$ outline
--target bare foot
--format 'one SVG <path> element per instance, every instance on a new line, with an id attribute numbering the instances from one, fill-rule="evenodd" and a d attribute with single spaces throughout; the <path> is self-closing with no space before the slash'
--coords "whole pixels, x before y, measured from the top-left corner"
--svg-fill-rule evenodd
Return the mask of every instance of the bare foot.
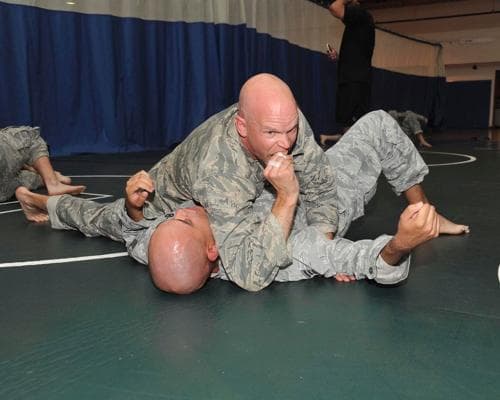
<path id="1" fill-rule="evenodd" d="M 431 148 L 433 147 L 430 143 L 426 141 L 425 137 L 421 134 L 420 134 L 416 136 L 418 136 L 418 140 L 421 147 L 422 146 L 427 148 Z"/>
<path id="2" fill-rule="evenodd" d="M 420 145 L 427 148 L 432 148 L 433 146 L 424 139 L 420 141 Z"/>
<path id="3" fill-rule="evenodd" d="M 49 195 L 72 194 L 74 195 L 79 194 L 85 190 L 87 188 L 84 186 L 76 186 L 68 185 L 64 183 L 60 182 L 55 183 L 57 184 L 47 184 L 47 190 L 49 194 Z"/>
<path id="4" fill-rule="evenodd" d="M 55 174 L 58 181 L 64 184 L 68 184 L 67 185 L 71 184 L 72 181 L 71 178 L 62 174 L 58 171 L 54 171 Z"/>
<path id="5" fill-rule="evenodd" d="M 446 218 L 439 214 L 440 230 L 440 234 L 458 235 L 471 232 L 470 231 L 469 226 L 454 223 Z"/>
<path id="6" fill-rule="evenodd" d="M 43 200 L 44 196 L 30 192 L 27 188 L 23 187 L 16 188 L 16 197 L 18 200 L 26 217 L 29 221 L 38 222 L 46 222 L 49 218 L 47 212 L 37 206 L 36 201 L 37 197 L 39 197 L 39 200 Z"/>

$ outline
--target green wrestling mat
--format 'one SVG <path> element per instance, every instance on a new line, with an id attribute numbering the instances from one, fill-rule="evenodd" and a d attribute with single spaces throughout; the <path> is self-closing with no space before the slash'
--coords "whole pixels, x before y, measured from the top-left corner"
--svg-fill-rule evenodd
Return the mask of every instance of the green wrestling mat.
<path id="1" fill-rule="evenodd" d="M 0 399 L 215 399 L 498 399 L 500 392 L 500 290 L 497 274 L 500 257 L 498 202 L 500 195 L 500 151 L 463 144 L 444 144 L 423 155 L 429 164 L 452 164 L 434 166 L 423 185 L 430 200 L 450 219 L 471 225 L 471 234 L 457 237 L 440 237 L 414 251 L 409 279 L 398 287 L 384 287 L 365 281 L 342 285 L 327 279 L 275 284 L 259 293 L 247 293 L 228 282 L 212 280 L 198 293 L 188 296 L 169 295 L 154 289 L 145 267 L 122 255 L 124 246 L 102 238 L 89 239 L 76 232 L 52 231 L 49 226 L 26 223 L 16 203 L 0 205 L 1 232 L 0 241 Z M 126 176 L 159 160 L 160 153 L 136 155 L 88 155 L 54 159 L 55 167 L 69 175 L 87 175 L 73 180 L 87 185 L 87 197 L 105 196 L 99 202 L 122 196 Z M 383 233 L 393 233 L 404 201 L 391 193 L 386 184 L 382 184 L 365 218 L 351 227 L 349 239 L 372 238 Z M 477 158 L 475 162 L 459 163 L 468 159 L 461 154 Z"/>

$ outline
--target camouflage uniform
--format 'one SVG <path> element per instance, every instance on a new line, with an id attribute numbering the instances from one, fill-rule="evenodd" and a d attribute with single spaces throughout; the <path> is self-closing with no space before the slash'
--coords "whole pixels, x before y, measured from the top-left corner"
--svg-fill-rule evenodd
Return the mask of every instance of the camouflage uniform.
<path id="1" fill-rule="evenodd" d="M 88 237 L 103 236 L 125 244 L 130 255 L 139 262 L 148 265 L 148 247 L 151 236 L 158 225 L 172 217 L 173 213 L 161 213 L 152 218 L 145 218 L 140 221 L 134 221 L 128 216 L 125 206 L 125 199 L 121 198 L 111 203 L 105 204 L 69 195 L 50 196 L 47 203 L 47 209 L 51 225 L 53 229 L 74 230 L 79 231 Z M 191 202 L 185 202 L 180 207 L 189 207 L 195 204 Z"/>
<path id="2" fill-rule="evenodd" d="M 327 240 L 318 227 L 308 226 L 305 208 L 299 206 L 288 246 L 293 249 L 293 265 L 274 271 L 273 279 L 277 281 L 288 281 L 306 279 L 316 276 L 330 277 L 340 272 L 353 274 L 359 279 L 366 277 L 385 284 L 400 282 L 407 277 L 410 262 L 409 258 L 394 266 L 387 265 L 378 254 L 392 237 L 384 235 L 374 240 L 363 240 L 355 242 L 342 238 L 353 220 L 363 215 L 365 205 L 375 193 L 377 179 L 382 172 L 397 194 L 422 181 L 429 170 L 411 142 L 392 119 L 383 110 L 371 113 L 360 119 L 338 143 L 326 153 L 337 175 L 339 218 L 339 231 L 334 240 Z M 147 264 L 147 249 L 150 237 L 156 226 L 173 215 L 160 213 L 139 222 L 132 221 L 126 213 L 123 199 L 105 205 L 67 195 L 50 197 L 48 204 L 49 215 L 53 228 L 81 230 L 87 236 L 103 236 L 125 242 L 130 255 L 143 264 Z M 267 187 L 252 206 L 256 218 L 264 219 L 269 213 L 274 201 L 273 193 Z M 232 280 L 222 267 L 213 277 Z M 192 206 L 193 202 L 187 202 L 182 206 Z"/>
<path id="3" fill-rule="evenodd" d="M 40 136 L 38 127 L 19 126 L 21 127 L 9 127 L 0 129 L 0 201 L 4 201 L 13 196 L 17 187 L 24 186 L 30 189 L 35 189 L 43 186 L 43 181 L 38 173 L 22 169 L 24 165 L 32 165 L 40 157 L 49 155 L 46 143 Z"/>
<path id="4" fill-rule="evenodd" d="M 394 110 L 387 111 L 398 123 L 404 132 L 411 138 L 420 133 L 423 133 L 423 129 L 426 125 L 428 121 L 426 117 L 411 111 L 398 112 Z"/>
<path id="5" fill-rule="evenodd" d="M 343 238 L 352 221 L 363 216 L 365 206 L 375 194 L 379 175 L 383 174 L 397 195 L 417 184 L 421 183 L 428 172 L 428 168 L 413 144 L 404 133 L 394 119 L 383 111 L 374 111 L 364 116 L 354 124 L 338 143 L 326 152 L 336 176 L 337 197 L 336 202 L 339 217 L 338 230 L 334 240 L 327 240 L 322 233 L 313 227 L 308 226 L 299 207 L 294 224 L 294 229 L 288 243 L 293 249 L 294 262 L 289 268 L 280 269 L 275 278 L 278 281 L 292 281 L 311 278 L 315 276 L 331 277 L 337 273 L 353 274 L 359 279 L 366 277 L 384 284 L 394 284 L 406 278 L 409 270 L 410 258 L 403 259 L 398 266 L 390 266 L 378 255 L 392 237 L 383 235 L 373 240 L 364 240 L 353 242 Z M 256 205 L 256 209 L 267 207 L 273 202 L 272 195 L 266 194 L 261 200 L 264 207 Z M 225 278 L 220 272 L 219 277 Z"/>
<path id="6" fill-rule="evenodd" d="M 277 218 L 270 212 L 261 216 L 254 214 L 252 206 L 264 189 L 263 165 L 242 147 L 235 125 L 237 104 L 213 116 L 193 131 L 175 150 L 157 163 L 149 173 L 156 185 L 156 195 L 151 204 L 147 204 L 143 212 L 146 217 L 157 214 L 157 210 L 171 210 L 177 208 L 183 201 L 192 200 L 204 207 L 207 211 L 224 269 L 230 280 L 247 290 L 259 290 L 271 283 L 279 269 L 292 264 L 292 254 Z M 323 232 L 335 232 L 337 228 L 337 214 L 335 206 L 335 192 L 334 175 L 326 155 L 316 143 L 311 129 L 302 113 L 299 113 L 299 125 L 296 143 L 291 151 L 300 188 L 300 201 L 304 209 L 308 225 L 313 226 Z"/>

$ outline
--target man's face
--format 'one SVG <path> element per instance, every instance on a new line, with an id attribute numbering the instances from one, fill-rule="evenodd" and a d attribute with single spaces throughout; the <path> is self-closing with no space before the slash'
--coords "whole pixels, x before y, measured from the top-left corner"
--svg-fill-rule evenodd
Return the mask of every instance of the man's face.
<path id="1" fill-rule="evenodd" d="M 213 235 L 209 223 L 207 214 L 204 208 L 199 206 L 194 206 L 192 207 L 178 209 L 175 213 L 173 218 L 165 222 L 176 228 L 177 230 L 189 235 L 195 239 L 201 241 L 201 243 L 205 243 L 210 240 L 213 241 Z"/>
<path id="2" fill-rule="evenodd" d="M 245 129 L 246 133 L 245 146 L 250 153 L 257 159 L 267 164 L 273 155 L 279 152 L 288 154 L 294 145 L 297 138 L 298 126 L 298 116 L 297 109 L 295 108 L 286 111 L 274 112 L 267 115 L 257 116 L 246 116 L 245 121 Z"/>

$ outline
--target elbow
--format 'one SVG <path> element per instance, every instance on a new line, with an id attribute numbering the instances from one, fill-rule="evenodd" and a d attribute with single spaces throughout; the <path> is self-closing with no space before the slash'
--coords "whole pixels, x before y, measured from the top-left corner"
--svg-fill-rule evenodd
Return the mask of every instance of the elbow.
<path id="1" fill-rule="evenodd" d="M 344 4 L 341 2 L 335 1 L 330 5 L 329 10 L 329 11 L 333 17 L 343 20 L 344 14 Z"/>
<path id="2" fill-rule="evenodd" d="M 250 271 L 246 276 L 232 277 L 231 278 L 232 281 L 241 288 L 249 292 L 258 292 L 267 287 L 273 282 L 274 278 L 277 273 L 278 269 L 276 268 L 270 273 L 264 276 L 256 271 Z"/>
<path id="3" fill-rule="evenodd" d="M 269 282 L 263 281 L 259 281 L 251 280 L 250 282 L 248 281 L 234 281 L 239 287 L 249 292 L 258 292 L 267 287 L 271 282 L 270 280 Z"/>

